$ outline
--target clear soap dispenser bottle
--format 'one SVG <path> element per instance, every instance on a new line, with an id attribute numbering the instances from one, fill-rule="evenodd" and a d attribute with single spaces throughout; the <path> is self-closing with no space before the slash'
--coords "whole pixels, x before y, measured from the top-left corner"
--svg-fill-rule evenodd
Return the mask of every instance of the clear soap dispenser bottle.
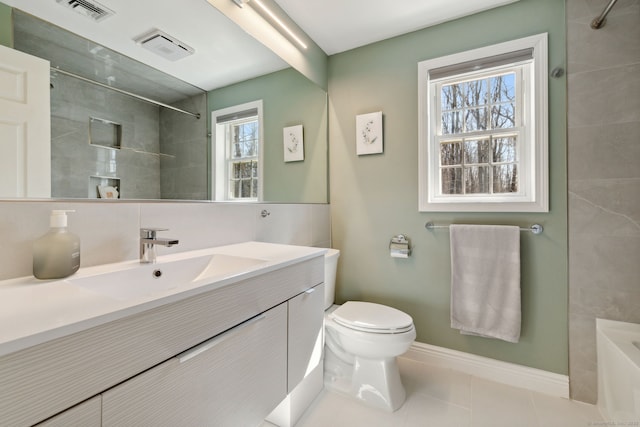
<path id="1" fill-rule="evenodd" d="M 67 230 L 67 212 L 76 212 L 73 210 L 52 210 L 50 218 L 50 231 L 35 241 L 33 245 L 33 273 L 36 278 L 41 279 L 59 279 L 67 277 L 73 274 L 79 269 L 80 263 L 80 240 L 75 234 L 71 233 Z"/>

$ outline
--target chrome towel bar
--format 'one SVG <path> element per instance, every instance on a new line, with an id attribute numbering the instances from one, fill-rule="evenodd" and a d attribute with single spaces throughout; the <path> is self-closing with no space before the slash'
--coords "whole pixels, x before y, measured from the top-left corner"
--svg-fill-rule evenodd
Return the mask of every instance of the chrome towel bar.
<path id="1" fill-rule="evenodd" d="M 542 225 L 538 224 L 534 224 L 529 227 L 520 227 L 520 231 L 529 232 L 536 235 L 542 234 L 544 229 Z M 427 230 L 442 229 L 448 229 L 450 225 L 436 225 L 432 222 L 425 223 L 425 227 Z"/>

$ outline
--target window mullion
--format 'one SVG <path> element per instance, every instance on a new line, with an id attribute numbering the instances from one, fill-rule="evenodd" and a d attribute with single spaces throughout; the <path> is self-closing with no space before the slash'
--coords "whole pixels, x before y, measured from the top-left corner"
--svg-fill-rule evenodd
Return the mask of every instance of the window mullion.
<path id="1" fill-rule="evenodd" d="M 460 168 L 462 183 L 460 192 L 445 193 L 449 195 L 483 194 L 493 196 L 497 177 L 494 170 L 497 164 L 513 164 L 518 172 L 521 147 L 520 129 L 522 112 L 521 74 L 518 67 L 503 69 L 494 73 L 485 73 L 474 79 L 468 77 L 464 80 L 453 78 L 443 80 L 435 84 L 434 98 L 436 115 L 432 118 L 436 132 L 434 139 L 434 152 L 438 157 L 438 194 L 442 195 L 443 187 L 451 188 L 451 184 L 443 183 L 443 176 L 455 179 L 456 174 L 443 174 L 444 170 Z M 496 162 L 494 156 L 495 139 L 501 136 L 506 139 L 509 134 L 517 135 L 515 143 L 515 161 Z M 452 164 L 442 164 L 443 148 L 448 141 L 454 144 L 459 140 L 461 157 L 459 166 Z M 467 161 L 467 149 L 474 149 L 476 162 Z M 475 147 L 468 146 L 474 141 L 487 140 L 489 145 L 477 142 Z M 457 130 L 459 125 L 461 133 L 452 133 Z M 446 120 L 447 128 L 442 127 Z M 446 102 L 448 108 L 442 108 Z M 467 178 L 475 180 L 467 182 Z M 474 193 L 468 193 L 472 188 Z M 513 76 L 511 81 L 509 75 Z"/>

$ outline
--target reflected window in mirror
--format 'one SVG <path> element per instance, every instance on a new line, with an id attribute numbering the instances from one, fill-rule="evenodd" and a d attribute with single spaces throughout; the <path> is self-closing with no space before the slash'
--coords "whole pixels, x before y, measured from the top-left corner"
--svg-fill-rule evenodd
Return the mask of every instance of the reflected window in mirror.
<path id="1" fill-rule="evenodd" d="M 263 142 L 262 101 L 256 101 L 212 112 L 212 121 L 215 125 L 213 142 L 214 146 L 214 158 L 212 162 L 215 166 L 212 172 L 214 193 L 214 199 L 220 201 L 262 201 L 262 163 Z"/>
<path id="2" fill-rule="evenodd" d="M 258 185 L 257 172 L 258 168 L 259 126 L 257 115 L 248 118 L 224 123 L 225 143 L 227 150 L 227 156 L 226 156 L 228 175 L 227 179 L 228 183 L 228 188 L 227 195 L 230 200 L 243 199 L 257 199 L 257 191 Z"/>

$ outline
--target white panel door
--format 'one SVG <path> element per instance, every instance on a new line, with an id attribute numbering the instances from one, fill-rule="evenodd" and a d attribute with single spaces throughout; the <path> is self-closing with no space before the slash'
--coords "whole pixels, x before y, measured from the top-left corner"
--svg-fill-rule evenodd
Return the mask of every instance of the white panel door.
<path id="1" fill-rule="evenodd" d="M 51 197 L 50 101 L 50 66 L 48 61 L 0 45 L 0 197 L 10 198 L 17 197 Z"/>

